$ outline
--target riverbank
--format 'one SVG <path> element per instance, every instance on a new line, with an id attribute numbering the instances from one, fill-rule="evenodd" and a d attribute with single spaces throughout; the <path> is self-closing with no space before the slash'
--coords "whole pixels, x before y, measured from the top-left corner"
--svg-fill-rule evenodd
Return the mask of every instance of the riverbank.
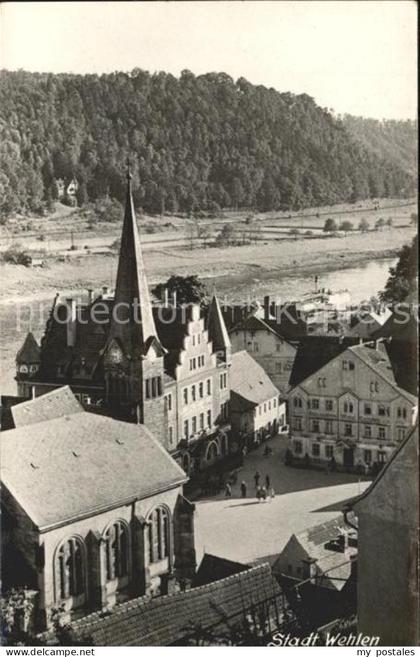
<path id="1" fill-rule="evenodd" d="M 341 237 L 288 240 L 235 247 L 198 249 L 167 249 L 145 250 L 144 257 L 150 286 L 165 280 L 172 274 L 185 275 L 196 274 L 204 281 L 210 294 L 215 283 L 219 295 L 231 300 L 244 301 L 250 298 L 261 299 L 266 294 L 285 300 L 298 299 L 312 288 L 313 276 L 318 275 L 321 285 L 335 289 L 348 288 L 351 281 L 356 301 L 376 294 L 385 285 L 388 269 L 402 245 L 410 242 L 414 234 L 414 227 L 392 229 L 365 235 L 357 234 Z M 57 292 L 64 296 L 86 292 L 88 288 L 99 290 L 104 284 L 112 287 L 115 283 L 117 256 L 82 256 L 79 261 L 55 262 L 45 268 L 29 268 L 13 265 L 1 265 L 0 272 L 3 284 L 0 293 L 0 339 L 2 344 L 0 386 L 3 394 L 14 394 L 14 359 L 27 331 L 32 330 L 37 340 L 41 338 L 53 298 Z M 374 263 L 381 262 L 379 274 L 366 270 Z"/>
<path id="2" fill-rule="evenodd" d="M 196 275 L 210 284 L 210 290 L 213 282 L 224 292 L 236 292 L 239 286 L 252 287 L 254 283 L 279 277 L 305 277 L 357 266 L 369 261 L 395 257 L 402 246 L 410 242 L 415 233 L 414 227 L 398 227 L 381 232 L 351 234 L 346 237 L 321 237 L 308 240 L 298 239 L 264 242 L 251 245 L 201 248 L 191 250 L 187 247 L 173 248 L 157 248 L 145 250 L 144 257 L 149 283 L 153 285 L 164 280 L 173 274 L 184 275 Z M 23 266 L 4 264 L 0 266 L 0 273 L 3 284 L 0 293 L 0 303 L 15 302 L 28 298 L 35 299 L 46 298 L 64 290 L 76 291 L 89 288 L 97 289 L 103 285 L 114 286 L 117 264 L 117 255 L 82 255 L 67 262 L 51 262 L 43 268 L 27 268 Z"/>

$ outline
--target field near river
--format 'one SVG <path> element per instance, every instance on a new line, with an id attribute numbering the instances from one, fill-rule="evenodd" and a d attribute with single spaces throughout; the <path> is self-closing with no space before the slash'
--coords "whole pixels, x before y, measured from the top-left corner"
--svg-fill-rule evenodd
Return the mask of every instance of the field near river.
<path id="1" fill-rule="evenodd" d="M 205 247 L 199 242 L 191 245 L 191 241 L 172 243 L 164 239 L 165 232 L 158 233 L 161 240 L 157 243 L 152 240 L 156 235 L 142 235 L 144 257 L 150 286 L 163 281 L 172 274 L 187 275 L 195 274 L 204 280 L 210 293 L 215 282 L 219 293 L 238 300 L 254 295 L 259 298 L 273 289 L 296 299 L 302 293 L 302 281 L 315 276 L 351 269 L 378 260 L 395 258 L 402 245 L 408 243 L 415 234 L 415 227 L 409 223 L 413 206 L 394 208 L 393 227 L 362 234 L 356 231 L 347 235 L 327 236 L 320 232 L 309 237 L 284 235 L 282 239 L 261 239 L 255 243 L 238 246 L 217 247 L 213 245 Z M 117 263 L 117 253 L 94 254 L 75 249 L 68 260 L 46 259 L 44 267 L 28 268 L 20 265 L 0 264 L 1 287 L 0 294 L 0 337 L 2 346 L 0 386 L 3 392 L 13 392 L 13 370 L 14 356 L 27 330 L 31 327 L 37 338 L 41 336 L 46 315 L 55 294 L 78 293 L 82 296 L 88 288 L 99 289 L 104 285 L 114 286 Z M 309 216 L 309 212 L 301 221 L 323 226 L 324 217 Z M 378 212 L 368 208 L 363 211 L 372 223 Z M 178 224 L 176 234 L 181 236 L 185 230 L 185 224 Z M 244 222 L 244 216 L 231 215 L 231 219 L 238 223 Z M 264 222 L 274 224 L 274 216 L 264 216 Z M 340 206 L 340 217 L 345 215 L 346 208 Z M 291 221 L 286 217 L 279 217 L 277 222 Z M 373 284 L 371 294 L 378 293 Z M 166 237 L 174 233 L 173 226 Z M 100 239 L 97 234 L 91 239 Z M 326 211 L 320 208 L 319 214 Z"/>

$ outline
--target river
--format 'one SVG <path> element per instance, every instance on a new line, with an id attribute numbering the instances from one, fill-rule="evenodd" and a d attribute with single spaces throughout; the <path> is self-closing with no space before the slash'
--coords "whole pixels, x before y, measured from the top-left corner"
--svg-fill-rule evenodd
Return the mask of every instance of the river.
<path id="1" fill-rule="evenodd" d="M 14 369 L 14 358 L 17 350 L 22 343 L 27 331 L 31 328 L 36 338 L 40 339 L 51 304 L 51 295 L 45 300 L 29 303 L 28 300 L 4 304 L 1 309 L 0 333 L 2 352 L 0 367 L 0 388 L 2 394 L 15 394 Z M 242 303 L 252 299 L 262 300 L 263 296 L 267 294 L 282 301 L 296 300 L 314 289 L 314 276 L 287 275 L 282 278 L 278 273 L 276 277 L 267 276 L 262 279 L 255 278 L 250 281 L 233 284 L 229 277 L 221 278 L 217 281 L 217 289 L 220 295 L 228 301 L 235 300 Z M 354 267 L 318 274 L 318 287 L 337 291 L 347 289 L 350 294 L 352 304 L 368 299 L 383 289 L 389 274 L 389 267 L 395 263 L 397 259 L 382 259 L 365 263 Z M 29 321 L 29 307 L 32 307 L 32 319 Z M 20 326 L 17 320 L 20 316 Z M 208 284 L 210 290 L 212 285 Z"/>
<path id="2" fill-rule="evenodd" d="M 270 295 L 271 298 L 286 301 L 298 300 L 306 294 L 314 291 L 314 275 L 301 276 L 288 274 L 284 276 L 275 273 L 260 278 L 256 277 L 250 280 L 235 282 L 234 287 L 228 278 L 217 280 L 217 289 L 226 296 L 226 300 L 232 300 L 243 302 L 248 299 L 257 299 L 261 301 L 264 295 Z M 379 291 L 383 290 L 389 275 L 389 268 L 398 261 L 394 258 L 387 258 L 363 263 L 356 266 L 318 274 L 318 289 L 324 288 L 332 291 L 349 290 L 351 304 L 354 305 L 373 296 L 377 296 Z"/>

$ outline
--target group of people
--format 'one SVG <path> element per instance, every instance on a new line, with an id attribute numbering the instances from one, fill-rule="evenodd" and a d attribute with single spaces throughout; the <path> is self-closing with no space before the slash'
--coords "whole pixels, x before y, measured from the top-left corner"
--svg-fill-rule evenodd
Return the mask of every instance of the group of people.
<path id="1" fill-rule="evenodd" d="M 270 477 L 267 473 L 265 479 L 265 485 L 261 485 L 261 475 L 257 469 L 254 476 L 255 485 L 256 497 L 258 501 L 262 501 L 274 499 L 275 493 L 273 486 L 272 487 Z M 240 485 L 241 495 L 242 498 L 246 498 L 248 489 L 246 482 L 243 479 Z M 225 486 L 225 497 L 232 497 L 232 485 L 228 482 Z"/>

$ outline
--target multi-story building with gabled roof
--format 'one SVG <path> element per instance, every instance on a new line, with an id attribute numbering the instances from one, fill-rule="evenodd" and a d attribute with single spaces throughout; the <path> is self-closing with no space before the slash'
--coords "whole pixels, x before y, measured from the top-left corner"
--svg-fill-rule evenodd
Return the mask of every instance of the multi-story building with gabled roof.
<path id="1" fill-rule="evenodd" d="M 54 300 L 40 348 L 29 335 L 17 357 L 17 373 L 18 395 L 28 398 L 40 395 L 67 384 L 88 410 L 111 416 L 117 419 L 146 425 L 166 448 L 172 453 L 188 472 L 214 463 L 228 453 L 231 346 L 217 298 L 213 297 L 205 319 L 199 305 L 179 306 L 175 300 L 152 307 L 132 198 L 130 172 L 127 176 L 127 194 L 115 290 L 113 294 L 105 288 L 98 296 L 90 293 L 87 301 L 80 303 L 76 299 Z"/>
<path id="2" fill-rule="evenodd" d="M 305 358 L 303 351 L 311 347 L 305 342 L 301 347 L 302 354 L 297 357 L 293 374 L 294 386 L 289 397 L 289 419 L 291 430 L 291 452 L 295 460 L 303 460 L 312 465 L 328 464 L 349 470 L 356 469 L 363 472 L 380 467 L 387 461 L 397 445 L 405 438 L 416 419 L 417 411 L 417 398 L 404 387 L 406 383 L 405 368 L 400 363 L 392 342 L 375 341 L 346 347 L 342 344 L 337 344 L 336 352 L 327 359 L 320 348 L 318 366 L 315 358 Z M 300 362 L 304 367 L 304 375 L 300 377 L 296 370 Z"/>

